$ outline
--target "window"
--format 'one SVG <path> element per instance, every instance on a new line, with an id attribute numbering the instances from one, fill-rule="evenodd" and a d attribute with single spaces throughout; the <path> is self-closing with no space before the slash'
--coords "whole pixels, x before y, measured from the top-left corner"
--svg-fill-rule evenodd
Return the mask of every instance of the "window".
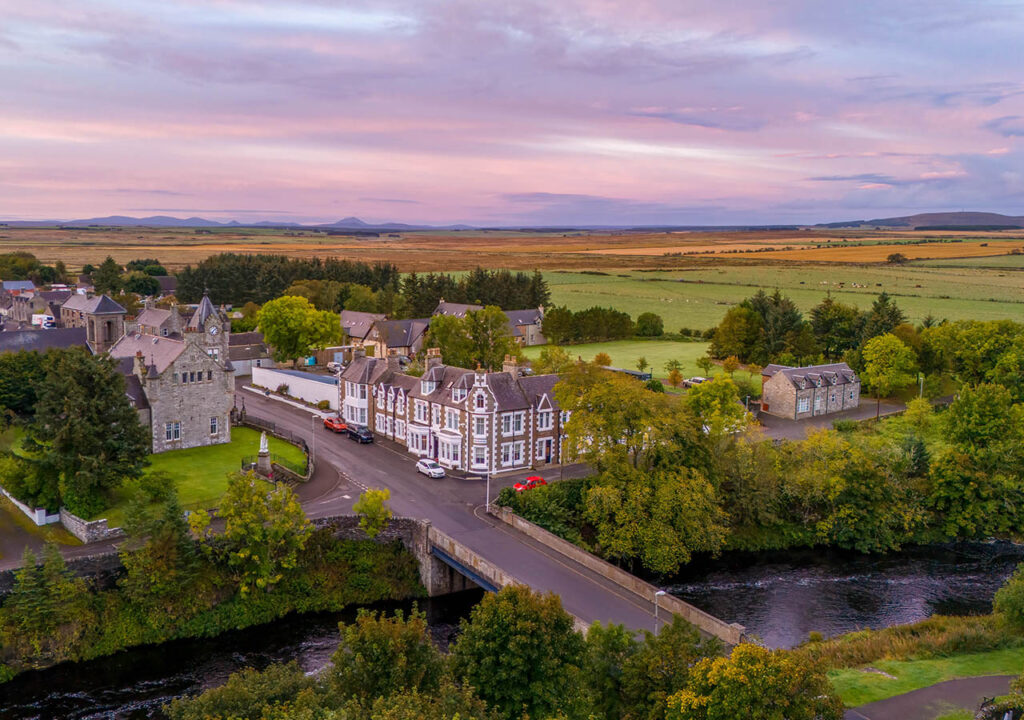
<path id="1" fill-rule="evenodd" d="M 440 425 L 441 418 L 440 415 L 440 407 L 434 404 L 431 409 L 431 424 L 436 426 Z"/>
<path id="2" fill-rule="evenodd" d="M 511 462 L 511 443 L 503 443 L 501 447 L 501 460 L 503 465 L 509 465 Z"/>
<path id="3" fill-rule="evenodd" d="M 400 414 L 405 414 L 405 404 L 404 397 L 400 394 L 398 397 L 396 405 L 396 412 Z"/>
<path id="4" fill-rule="evenodd" d="M 395 434 L 397 438 L 405 438 L 406 432 L 406 423 L 402 420 L 396 420 L 395 427 Z"/>
<path id="5" fill-rule="evenodd" d="M 422 394 L 427 395 L 433 393 L 436 389 L 436 383 L 428 381 L 421 381 L 421 390 Z"/>
<path id="6" fill-rule="evenodd" d="M 502 433 L 505 435 L 520 434 L 523 432 L 524 412 L 516 412 L 514 413 L 504 413 L 502 416 Z"/>
<path id="7" fill-rule="evenodd" d="M 218 417 L 210 417 L 210 434 L 215 436 L 218 432 Z"/>
<path id="8" fill-rule="evenodd" d="M 189 382 L 193 384 L 196 380 L 194 371 L 190 371 L 189 376 L 190 377 Z M 200 375 L 201 377 L 201 372 Z"/>
<path id="9" fill-rule="evenodd" d="M 520 464 L 523 462 L 524 448 L 525 442 L 520 441 L 512 444 L 512 460 L 513 464 Z"/>
<path id="10" fill-rule="evenodd" d="M 853 400 L 855 396 L 855 391 L 853 390 L 851 390 L 849 394 L 849 399 Z"/>
<path id="11" fill-rule="evenodd" d="M 358 398 L 361 400 L 367 400 L 367 386 L 362 384 L 358 385 Z"/>
<path id="12" fill-rule="evenodd" d="M 162 335 L 165 337 L 167 337 L 169 332 L 167 328 L 163 328 L 162 331 Z"/>
<path id="13" fill-rule="evenodd" d="M 467 395 L 467 390 L 463 388 L 453 389 L 452 397 L 453 395 L 453 401 L 458 402 L 464 401 Z"/>
<path id="14" fill-rule="evenodd" d="M 486 465 L 487 461 L 487 448 L 484 446 L 473 446 L 473 465 L 480 466 Z"/>
<path id="15" fill-rule="evenodd" d="M 379 429 L 385 428 L 386 424 L 385 419 L 385 415 L 381 413 L 377 413 L 375 417 L 376 428 Z"/>
<path id="16" fill-rule="evenodd" d="M 181 436 L 181 429 L 180 422 L 167 422 L 165 425 L 165 437 L 166 441 L 172 441 L 179 440 Z"/>
<path id="17" fill-rule="evenodd" d="M 414 406 L 414 417 L 417 422 L 423 423 L 427 422 L 427 407 L 425 402 L 417 400 Z"/>
<path id="18" fill-rule="evenodd" d="M 477 393 L 475 397 L 475 405 L 476 409 L 480 410 L 485 409 L 486 403 L 485 397 L 483 393 Z"/>
<path id="19" fill-rule="evenodd" d="M 798 398 L 797 409 L 798 412 L 808 412 L 810 405 L 809 398 L 805 397 Z"/>
<path id="20" fill-rule="evenodd" d="M 207 373 L 207 381 L 212 381 L 212 370 L 208 370 Z"/>
<path id="21" fill-rule="evenodd" d="M 262 359 L 258 358 L 255 361 L 255 363 L 256 367 L 262 367 Z"/>
<path id="22" fill-rule="evenodd" d="M 474 418 L 474 435 L 479 436 L 486 436 L 486 418 L 482 416 L 478 416 Z"/>
<path id="23" fill-rule="evenodd" d="M 181 383 L 183 384 L 187 384 L 188 382 L 188 373 L 186 372 L 182 372 L 181 375 Z"/>
<path id="24" fill-rule="evenodd" d="M 446 409 L 445 424 L 446 429 L 454 431 L 458 431 L 459 418 L 459 414 L 457 410 L 451 409 Z"/>
<path id="25" fill-rule="evenodd" d="M 549 410 L 539 412 L 537 418 L 537 426 L 539 430 L 548 430 L 552 428 L 553 412 Z"/>
<path id="26" fill-rule="evenodd" d="M 384 393 L 380 390 L 378 390 L 377 395 L 377 405 L 378 409 L 384 409 L 385 403 L 385 397 Z"/>
<path id="27" fill-rule="evenodd" d="M 366 425 L 367 421 L 367 412 L 366 408 L 358 408 L 358 424 L 362 425 Z"/>
<path id="28" fill-rule="evenodd" d="M 211 357 L 215 359 L 219 359 L 219 348 L 209 348 L 206 353 Z"/>
<path id="29" fill-rule="evenodd" d="M 830 395 L 830 402 L 835 404 L 836 400 L 836 394 L 834 390 Z"/>
<path id="30" fill-rule="evenodd" d="M 177 384 L 179 380 L 179 377 L 177 372 L 173 373 L 173 383 Z"/>

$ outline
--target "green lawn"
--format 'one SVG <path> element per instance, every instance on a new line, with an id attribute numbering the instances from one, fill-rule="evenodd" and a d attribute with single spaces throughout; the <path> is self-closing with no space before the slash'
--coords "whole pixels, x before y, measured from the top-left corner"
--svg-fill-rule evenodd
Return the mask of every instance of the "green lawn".
<path id="1" fill-rule="evenodd" d="M 929 314 L 950 320 L 1019 318 L 1024 311 L 1024 288 L 1015 273 L 982 268 L 927 267 L 915 264 L 901 266 L 796 264 L 775 263 L 758 265 L 723 265 L 719 268 L 648 272 L 624 270 L 620 273 L 545 272 L 553 304 L 579 310 L 596 305 L 607 306 L 629 313 L 634 319 L 643 311 L 655 312 L 663 317 L 667 331 L 676 332 L 682 327 L 704 329 L 717 325 L 728 309 L 762 288 L 770 292 L 778 287 L 806 313 L 830 292 L 835 300 L 867 309 L 881 290 L 896 296 L 897 303 L 912 321 L 919 321 Z"/>
<path id="2" fill-rule="evenodd" d="M 862 669 L 846 669 L 829 672 L 829 679 L 847 707 L 854 707 L 908 692 L 950 679 L 991 675 L 1020 675 L 1024 669 L 1024 646 L 982 653 L 958 655 L 952 657 L 902 661 L 882 660 L 873 663 L 871 667 L 897 677 L 892 679 L 878 673 L 866 672 Z"/>
<path id="3" fill-rule="evenodd" d="M 161 453 L 150 456 L 151 466 L 146 470 L 147 474 L 163 473 L 175 483 L 182 506 L 190 510 L 208 509 L 216 506 L 226 490 L 228 474 L 239 470 L 242 457 L 257 455 L 260 433 L 247 427 L 234 427 L 231 443 Z M 293 463 L 301 465 L 305 463 L 305 457 L 300 449 L 282 440 L 268 436 L 270 451 Z M 117 492 L 115 505 L 97 516 L 107 518 L 110 527 L 119 527 L 124 521 L 124 513 L 128 499 L 128 492 Z"/>

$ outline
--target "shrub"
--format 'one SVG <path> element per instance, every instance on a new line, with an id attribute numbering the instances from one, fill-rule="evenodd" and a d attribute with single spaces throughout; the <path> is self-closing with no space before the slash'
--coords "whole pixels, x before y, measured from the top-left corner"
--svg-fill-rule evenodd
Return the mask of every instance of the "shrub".
<path id="1" fill-rule="evenodd" d="M 852 432 L 857 430 L 859 426 L 858 421 L 846 419 L 844 420 L 836 420 L 832 423 L 834 430 L 841 432 Z"/>
<path id="2" fill-rule="evenodd" d="M 1024 631 L 1024 563 L 1022 563 L 1002 587 L 997 591 L 994 601 L 994 608 L 1009 624 L 1018 630 Z"/>
<path id="3" fill-rule="evenodd" d="M 319 410 L 324 411 L 330 409 L 330 400 L 323 400 L 318 402 L 316 406 Z"/>
<path id="4" fill-rule="evenodd" d="M 646 312 L 639 315 L 636 322 L 636 335 L 646 337 L 656 337 L 664 334 L 663 319 L 658 315 L 651 312 Z"/>
<path id="5" fill-rule="evenodd" d="M 603 366 L 610 366 L 612 361 L 609 354 L 604 352 L 598 352 L 594 357 L 593 361 L 596 365 Z"/>
<path id="6" fill-rule="evenodd" d="M 288 384 L 281 383 L 276 389 L 276 393 L 283 395 L 287 395 L 290 388 Z"/>

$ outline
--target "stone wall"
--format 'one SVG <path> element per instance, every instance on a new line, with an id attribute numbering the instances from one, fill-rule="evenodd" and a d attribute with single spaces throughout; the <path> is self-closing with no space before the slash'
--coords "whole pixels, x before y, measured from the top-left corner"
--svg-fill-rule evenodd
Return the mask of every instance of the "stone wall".
<path id="1" fill-rule="evenodd" d="M 71 558 L 66 560 L 66 565 L 76 576 L 90 578 L 98 588 L 105 590 L 115 588 L 117 580 L 123 575 L 124 570 L 117 551 L 112 550 L 93 555 Z M 0 571 L 0 597 L 6 595 L 13 587 L 15 576 L 15 570 Z"/>
<path id="2" fill-rule="evenodd" d="M 106 518 L 93 521 L 86 521 L 62 508 L 60 512 L 60 521 L 68 531 L 82 542 L 87 544 L 126 537 L 124 531 L 120 528 L 109 528 Z"/>

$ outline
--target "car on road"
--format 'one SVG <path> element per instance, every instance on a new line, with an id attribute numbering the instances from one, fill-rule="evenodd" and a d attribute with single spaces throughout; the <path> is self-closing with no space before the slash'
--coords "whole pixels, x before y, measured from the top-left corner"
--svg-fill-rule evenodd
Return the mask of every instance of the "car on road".
<path id="1" fill-rule="evenodd" d="M 347 433 L 349 438 L 362 444 L 375 442 L 374 441 L 373 433 L 365 426 L 349 425 L 347 428 Z"/>
<path id="2" fill-rule="evenodd" d="M 541 486 L 546 486 L 547 484 L 545 480 L 539 476 L 531 476 L 526 478 L 524 482 L 518 482 L 514 484 L 513 489 L 517 492 L 521 492 Z"/>
<path id="3" fill-rule="evenodd" d="M 347 432 L 347 424 L 339 416 L 330 416 L 323 418 L 323 424 L 326 429 L 338 433 Z"/>
<path id="4" fill-rule="evenodd" d="M 445 469 L 435 461 L 430 459 L 420 459 L 416 464 L 416 470 L 425 475 L 432 478 L 445 478 Z"/>
<path id="5" fill-rule="evenodd" d="M 326 364 L 326 368 L 329 372 L 337 374 L 342 371 L 344 367 L 341 363 L 332 361 Z"/>

